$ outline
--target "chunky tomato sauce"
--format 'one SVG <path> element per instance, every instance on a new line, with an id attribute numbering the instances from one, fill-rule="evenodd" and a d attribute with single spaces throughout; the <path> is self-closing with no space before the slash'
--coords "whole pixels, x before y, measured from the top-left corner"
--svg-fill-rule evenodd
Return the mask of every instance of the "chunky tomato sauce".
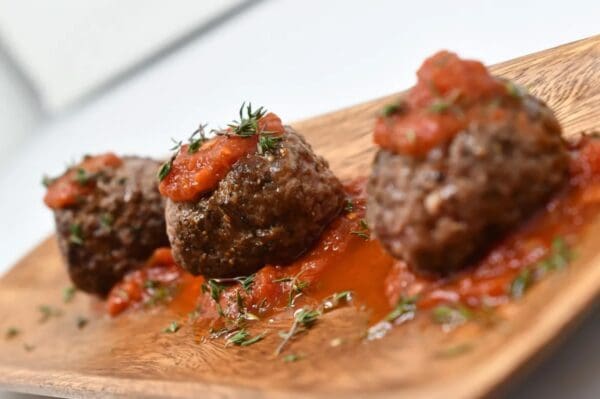
<path id="1" fill-rule="evenodd" d="M 457 304 L 473 308 L 495 306 L 509 301 L 514 294 L 511 290 L 515 282 L 528 271 L 527 278 L 539 278 L 552 269 L 544 266 L 560 266 L 553 257 L 558 245 L 562 248 L 575 245 L 585 226 L 600 210 L 600 140 L 585 138 L 572 147 L 571 176 L 569 184 L 542 209 L 522 226 L 500 242 L 478 263 L 451 277 L 434 278 L 417 275 L 403 262 L 392 259 L 369 233 L 362 221 L 365 211 L 365 179 L 358 179 L 346 185 L 349 202 L 346 211 L 330 225 L 314 248 L 291 265 L 268 265 L 255 274 L 253 281 L 244 283 L 242 278 L 217 281 L 217 295 L 202 277 L 194 277 L 182 271 L 173 261 L 169 249 L 160 249 L 143 269 L 131 273 L 112 290 L 108 302 L 108 313 L 115 315 L 130 307 L 154 304 L 157 287 L 169 287 L 169 295 L 160 295 L 168 305 L 180 313 L 194 312 L 196 318 L 207 321 L 235 319 L 241 315 L 262 318 L 291 307 L 318 304 L 330 295 L 348 290 L 352 292 L 352 304 L 371 310 L 371 323 L 379 322 L 402 298 L 415 297 L 417 308 L 425 309 L 440 304 Z"/>
<path id="2" fill-rule="evenodd" d="M 189 150 L 190 145 L 183 145 L 172 162 L 169 172 L 160 183 L 159 188 L 161 194 L 175 201 L 193 201 L 205 193 L 214 190 L 220 181 L 237 161 L 247 155 L 256 152 L 261 132 L 268 132 L 272 134 L 279 135 L 283 133 L 284 129 L 280 118 L 272 113 L 268 113 L 257 121 L 257 134 L 246 136 L 231 134 L 221 135 L 207 141 L 195 152 Z"/>
<path id="3" fill-rule="evenodd" d="M 390 106 L 377 121 L 374 133 L 374 140 L 377 145 L 393 152 L 414 155 L 422 155 L 434 147 L 448 140 L 474 120 L 480 121 L 484 124 L 501 120 L 507 117 L 506 106 L 515 101 L 519 95 L 519 89 L 510 83 L 501 81 L 490 74 L 482 63 L 477 61 L 460 59 L 456 54 L 445 51 L 441 51 L 426 60 L 417 72 L 418 82 L 408 93 L 402 103 Z"/>
<path id="4" fill-rule="evenodd" d="M 88 194 L 94 189 L 96 174 L 100 172 L 105 168 L 110 167 L 115 168 L 121 165 L 122 161 L 119 157 L 112 153 L 107 153 L 102 155 L 92 156 L 88 156 L 77 166 L 71 168 L 64 174 L 50 183 L 44 199 L 45 204 L 52 209 L 58 209 L 67 207 L 76 204 L 80 198 Z"/>

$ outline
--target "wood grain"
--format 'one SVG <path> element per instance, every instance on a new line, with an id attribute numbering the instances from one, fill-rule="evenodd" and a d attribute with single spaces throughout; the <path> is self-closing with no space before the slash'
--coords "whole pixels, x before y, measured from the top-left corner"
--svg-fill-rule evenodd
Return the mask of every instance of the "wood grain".
<path id="1" fill-rule="evenodd" d="M 163 334 L 162 329 L 177 316 L 168 309 L 158 309 L 149 313 L 130 313 L 112 320 L 103 315 L 100 303 L 79 293 L 69 305 L 62 302 L 61 290 L 69 284 L 53 238 L 49 238 L 24 258 L 0 280 L 0 332 L 11 326 L 18 326 L 23 332 L 12 339 L 0 339 L 0 388 L 25 392 L 72 397 L 138 397 L 277 398 L 304 394 L 316 398 L 340 395 L 347 397 L 471 398 L 484 396 L 500 387 L 519 370 L 533 361 L 561 337 L 584 313 L 600 293 L 600 253 L 597 249 L 600 223 L 595 222 L 580 245 L 576 262 L 566 270 L 553 275 L 534 287 L 522 301 L 503 307 L 497 319 L 483 325 L 476 323 L 449 333 L 442 333 L 438 327 L 412 322 L 394 330 L 385 339 L 367 342 L 363 339 L 367 315 L 349 308 L 328 313 L 311 332 L 292 344 L 293 351 L 307 355 L 302 361 L 288 364 L 273 358 L 272 352 L 278 341 L 273 332 L 260 344 L 244 348 L 226 348 L 219 342 L 199 342 L 200 332 L 187 324 L 176 334 Z M 495 73 L 516 80 L 549 103 L 556 111 L 567 134 L 600 128 L 600 37 L 595 37 L 493 66 Z M 376 113 L 395 96 L 391 96 L 294 124 L 330 163 L 335 172 L 344 177 L 366 173 L 374 151 L 370 135 Z M 59 307 L 63 314 L 40 324 L 37 307 L 42 304 Z M 278 326 L 287 326 L 288 320 L 277 320 L 260 327 L 274 332 Z M 88 317 L 89 323 L 83 330 L 77 327 L 78 316 Z M 343 345 L 329 346 L 330 339 L 343 337 Z"/>

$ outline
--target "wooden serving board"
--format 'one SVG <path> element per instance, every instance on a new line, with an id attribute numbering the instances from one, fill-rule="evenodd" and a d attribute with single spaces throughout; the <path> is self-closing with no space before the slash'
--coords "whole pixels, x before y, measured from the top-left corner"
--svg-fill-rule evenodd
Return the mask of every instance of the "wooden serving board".
<path id="1" fill-rule="evenodd" d="M 473 324 L 449 333 L 417 322 L 395 328 L 384 339 L 365 342 L 366 315 L 348 307 L 327 313 L 310 332 L 291 344 L 294 352 L 305 354 L 304 359 L 294 363 L 285 363 L 272 355 L 279 340 L 276 327 L 289 325 L 287 319 L 260 326 L 271 332 L 264 341 L 249 347 L 225 347 L 221 341 L 198 342 L 198 331 L 186 323 L 177 334 L 166 334 L 161 331 L 176 315 L 167 309 L 159 308 L 152 312 L 134 312 L 112 319 L 103 315 L 100 303 L 78 293 L 70 304 L 63 304 L 61 290 L 69 284 L 54 238 L 49 238 L 30 253 L 0 280 L 0 332 L 16 325 L 22 332 L 10 340 L 0 336 L 0 388 L 24 392 L 73 397 L 137 396 L 141 397 L 274 398 L 304 395 L 317 398 L 338 395 L 346 397 L 474 398 L 486 395 L 500 387 L 526 365 L 543 353 L 581 317 L 600 293 L 600 254 L 598 250 L 600 223 L 594 223 L 576 250 L 577 260 L 564 271 L 557 272 L 532 288 L 521 301 L 504 307 L 489 325 Z M 546 101 L 557 113 L 567 134 L 600 128 L 600 36 L 513 60 L 493 67 L 495 73 L 515 80 Z M 334 171 L 343 177 L 364 174 L 368 169 L 374 150 L 370 140 L 375 114 L 390 100 L 391 96 L 294 124 L 329 161 Z M 39 304 L 61 308 L 62 314 L 40 323 Z M 83 330 L 77 327 L 79 315 L 90 320 Z M 340 345 L 330 345 L 333 338 L 343 338 Z"/>

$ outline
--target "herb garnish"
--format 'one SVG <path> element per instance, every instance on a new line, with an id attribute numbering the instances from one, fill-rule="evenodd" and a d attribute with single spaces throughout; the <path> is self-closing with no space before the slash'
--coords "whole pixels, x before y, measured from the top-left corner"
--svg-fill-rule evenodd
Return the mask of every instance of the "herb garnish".
<path id="1" fill-rule="evenodd" d="M 112 214 L 108 213 L 104 213 L 100 215 L 100 225 L 104 228 L 108 230 L 110 230 L 114 221 L 114 218 Z"/>
<path id="2" fill-rule="evenodd" d="M 87 172 L 85 169 L 81 168 L 77 168 L 74 178 L 74 179 L 79 185 L 84 186 L 86 185 L 93 179 L 94 175 Z"/>
<path id="3" fill-rule="evenodd" d="M 170 172 L 174 160 L 176 156 L 176 154 L 174 154 L 170 159 L 162 164 L 158 172 L 157 176 L 159 181 L 163 181 Z"/>
<path id="4" fill-rule="evenodd" d="M 192 154 L 197 152 L 204 143 L 209 140 L 206 136 L 205 133 L 206 124 L 200 124 L 198 128 L 194 131 L 188 139 L 188 154 Z"/>
<path id="5" fill-rule="evenodd" d="M 546 273 L 561 269 L 567 266 L 574 256 L 565 240 L 561 237 L 556 237 L 551 244 L 551 252 L 546 258 L 536 263 L 532 266 L 524 269 L 517 275 L 508 288 L 510 295 L 514 298 L 521 298 L 524 294 L 532 285 L 536 281 L 543 277 Z"/>
<path id="6" fill-rule="evenodd" d="M 266 336 L 266 332 L 256 335 L 253 338 L 244 327 L 240 329 L 228 337 L 226 346 L 232 345 L 243 346 L 248 346 L 258 342 L 262 340 Z"/>
<path id="7" fill-rule="evenodd" d="M 10 327 L 6 330 L 5 335 L 5 339 L 8 340 L 12 339 L 16 337 L 21 333 L 20 329 L 19 329 L 15 327 Z"/>
<path id="8" fill-rule="evenodd" d="M 527 89 L 524 87 L 513 82 L 509 80 L 508 79 L 505 83 L 505 87 L 508 95 L 516 99 L 520 99 L 524 97 L 527 93 Z"/>
<path id="9" fill-rule="evenodd" d="M 45 174 L 42 178 L 42 182 L 43 186 L 47 188 L 51 185 L 56 181 L 56 178 L 52 178 L 46 175 Z"/>
<path id="10" fill-rule="evenodd" d="M 346 303 L 352 301 L 352 291 L 341 291 L 343 292 L 333 294 L 327 298 L 323 302 L 323 310 L 328 311 L 337 308 L 342 302 Z"/>
<path id="11" fill-rule="evenodd" d="M 77 289 L 74 286 L 64 287 L 62 294 L 64 304 L 65 303 L 70 303 L 73 299 L 76 293 Z"/>
<path id="12" fill-rule="evenodd" d="M 276 132 L 272 132 L 260 129 L 259 120 L 266 115 L 267 110 L 261 106 L 253 112 L 251 102 L 246 106 L 245 101 L 240 108 L 239 113 L 239 121 L 235 120 L 228 125 L 228 128 L 235 134 L 241 137 L 250 137 L 256 135 L 258 135 L 257 152 L 262 155 L 274 151 L 282 138 L 276 135 Z M 221 134 L 228 134 L 227 130 L 225 133 L 218 133 Z M 246 111 L 246 115 L 244 115 L 244 110 Z"/>
<path id="13" fill-rule="evenodd" d="M 416 311 L 416 305 L 417 297 L 413 296 L 414 297 L 401 297 L 396 306 L 385 318 L 385 321 L 390 322 L 394 322 L 395 324 L 399 324 L 414 318 Z"/>
<path id="14" fill-rule="evenodd" d="M 176 321 L 172 321 L 167 327 L 163 329 L 163 332 L 166 333 L 176 333 L 181 327 L 180 323 L 179 323 Z"/>
<path id="15" fill-rule="evenodd" d="M 225 288 L 222 284 L 221 286 L 216 279 L 209 279 L 207 283 L 202 284 L 201 289 L 203 293 L 209 293 L 212 298 L 216 304 L 217 309 L 219 316 L 224 316 L 224 313 L 220 303 L 220 298 L 221 294 Z"/>
<path id="16" fill-rule="evenodd" d="M 35 347 L 34 345 L 26 344 L 26 342 L 23 346 L 24 350 L 28 352 L 34 351 Z"/>
<path id="17" fill-rule="evenodd" d="M 350 213 L 348 212 L 352 212 L 354 209 L 354 203 L 351 198 L 346 198 L 344 204 L 344 211 Z"/>
<path id="18" fill-rule="evenodd" d="M 435 99 L 429 106 L 428 110 L 433 113 L 442 113 L 449 109 L 451 105 L 451 103 L 445 100 L 441 99 Z"/>
<path id="19" fill-rule="evenodd" d="M 76 322 L 77 328 L 81 330 L 82 329 L 89 323 L 89 320 L 86 318 L 82 316 L 78 316 L 76 320 Z"/>
<path id="20" fill-rule="evenodd" d="M 81 225 L 77 223 L 72 223 L 69 227 L 69 231 L 70 233 L 69 238 L 69 242 L 74 244 L 77 245 L 83 245 L 83 235 Z"/>
<path id="21" fill-rule="evenodd" d="M 467 308 L 463 306 L 457 306 L 457 307 L 446 305 L 440 305 L 433 309 L 432 314 L 432 318 L 436 323 L 448 326 L 453 327 L 463 324 L 472 318 L 471 311 Z"/>
<path id="22" fill-rule="evenodd" d="M 314 325 L 323 312 L 319 311 L 321 310 L 311 309 L 305 307 L 297 310 L 294 315 L 294 320 L 290 329 L 286 332 L 281 332 L 280 337 L 284 339 L 282 341 L 275 351 L 275 355 L 279 355 L 287 344 L 294 336 L 300 332 L 308 329 Z"/>
<path id="23" fill-rule="evenodd" d="M 58 317 L 62 315 L 62 311 L 60 309 L 51 307 L 52 306 L 45 305 L 41 305 L 37 308 L 41 314 L 41 318 L 37 321 L 40 323 L 44 323 L 50 319 L 52 317 Z"/>
<path id="24" fill-rule="evenodd" d="M 295 362 L 302 359 L 303 357 L 297 354 L 289 354 L 283 357 L 283 361 L 286 363 L 290 363 Z"/>
<path id="25" fill-rule="evenodd" d="M 370 233 L 368 225 L 365 219 L 361 219 L 359 222 L 359 229 L 357 230 L 351 231 L 351 234 L 353 234 L 367 241 L 370 239 Z"/>
<path id="26" fill-rule="evenodd" d="M 392 115 L 397 113 L 401 109 L 400 105 L 396 104 L 386 104 L 381 112 L 382 117 L 388 117 Z"/>

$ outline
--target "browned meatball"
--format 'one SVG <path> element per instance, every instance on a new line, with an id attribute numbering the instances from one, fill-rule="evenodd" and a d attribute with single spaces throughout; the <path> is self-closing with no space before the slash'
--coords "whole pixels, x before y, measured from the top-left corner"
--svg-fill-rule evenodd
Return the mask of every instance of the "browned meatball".
<path id="1" fill-rule="evenodd" d="M 236 162 L 214 191 L 193 202 L 174 202 L 168 198 L 166 208 L 167 229 L 176 261 L 193 274 L 201 274 L 207 277 L 231 277 L 251 274 L 267 263 L 288 263 L 297 258 L 316 241 L 324 229 L 342 209 L 345 197 L 341 184 L 329 169 L 326 161 L 314 154 L 309 144 L 291 128 L 286 127 L 277 149 L 271 154 L 249 154 Z"/>
<path id="2" fill-rule="evenodd" d="M 86 292 L 102 295 L 106 295 L 113 285 L 128 271 L 142 265 L 155 248 L 168 245 L 164 215 L 164 205 L 157 188 L 156 172 L 161 163 L 151 159 L 135 157 L 124 157 L 120 166 L 113 168 L 107 167 L 94 175 L 93 190 L 84 196 L 74 205 L 54 210 L 59 247 L 67 263 L 69 274 L 75 286 Z"/>
<path id="3" fill-rule="evenodd" d="M 423 156 L 400 155 L 381 149 L 377 154 L 368 186 L 369 197 L 367 215 L 370 225 L 387 250 L 394 256 L 405 260 L 416 270 L 429 273 L 445 273 L 458 269 L 481 254 L 500 235 L 532 214 L 567 178 L 568 153 L 561 137 L 561 128 L 550 109 L 531 96 L 525 96 L 510 112 L 508 117 L 498 122 L 484 125 L 474 122 L 447 142 L 432 149 Z M 528 131 L 519 131 L 517 116 L 523 110 L 529 119 Z"/>

